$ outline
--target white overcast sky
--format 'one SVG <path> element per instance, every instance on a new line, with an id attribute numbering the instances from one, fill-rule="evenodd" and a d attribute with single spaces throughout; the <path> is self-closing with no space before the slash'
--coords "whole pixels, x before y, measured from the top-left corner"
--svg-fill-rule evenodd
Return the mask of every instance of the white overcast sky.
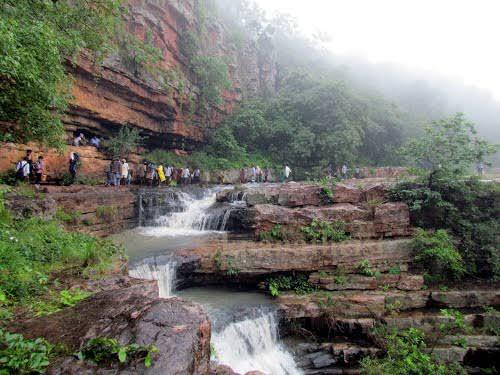
<path id="1" fill-rule="evenodd" d="M 490 90 L 500 102 L 500 0 L 254 0 L 270 14 L 275 10 L 292 15 L 297 19 L 300 27 L 307 32 L 326 31 L 332 38 L 330 48 L 333 52 L 351 56 L 360 56 L 376 63 L 397 63 L 407 67 L 433 71 L 462 82 Z"/>

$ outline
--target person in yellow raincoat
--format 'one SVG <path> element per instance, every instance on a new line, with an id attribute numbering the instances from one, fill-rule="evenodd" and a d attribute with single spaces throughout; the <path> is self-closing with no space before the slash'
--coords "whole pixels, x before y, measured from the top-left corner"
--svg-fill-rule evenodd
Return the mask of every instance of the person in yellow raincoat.
<path id="1" fill-rule="evenodd" d="M 166 179 L 163 166 L 161 164 L 157 167 L 157 171 L 159 180 L 159 184 L 163 184 L 166 180 Z"/>

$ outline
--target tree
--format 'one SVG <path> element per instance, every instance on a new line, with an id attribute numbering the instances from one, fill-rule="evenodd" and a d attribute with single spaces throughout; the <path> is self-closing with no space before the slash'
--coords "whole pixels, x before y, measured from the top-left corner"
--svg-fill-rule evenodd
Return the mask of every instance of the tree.
<path id="1" fill-rule="evenodd" d="M 3 0 L 0 5 L 0 92 L 0 121 L 16 124 L 9 130 L 11 138 L 18 141 L 36 140 L 51 146 L 62 146 L 64 132 L 60 119 L 67 106 L 70 95 L 71 80 L 65 71 L 65 61 L 75 59 L 78 53 L 85 49 L 103 55 L 111 48 L 113 31 L 120 20 L 122 10 L 121 6 L 122 0 L 91 0 L 83 1 L 61 0 Z"/>
<path id="2" fill-rule="evenodd" d="M 140 144 L 143 138 L 139 134 L 139 130 L 126 127 L 121 127 L 117 135 L 110 138 L 106 144 L 106 148 L 109 153 L 114 157 L 127 157 L 130 153 L 135 151 Z"/>
<path id="3" fill-rule="evenodd" d="M 451 175 L 455 176 L 464 175 L 473 163 L 484 162 L 487 156 L 495 153 L 497 146 L 491 145 L 486 141 L 479 138 L 474 126 L 471 122 L 467 121 L 462 113 L 457 113 L 452 117 L 434 122 L 425 129 L 425 133 L 423 137 L 409 141 L 403 148 L 403 153 L 413 165 L 427 170 L 430 174 L 430 183 L 436 175 Z"/>

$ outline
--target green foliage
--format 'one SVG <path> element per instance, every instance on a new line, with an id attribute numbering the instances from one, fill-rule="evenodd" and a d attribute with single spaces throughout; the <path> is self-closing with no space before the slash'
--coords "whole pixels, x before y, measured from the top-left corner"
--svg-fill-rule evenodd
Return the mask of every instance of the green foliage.
<path id="1" fill-rule="evenodd" d="M 13 219 L 2 205 L 4 200 L 0 199 L 0 290 L 13 302 L 27 301 L 34 297 L 39 296 L 47 292 L 53 283 L 49 277 L 50 273 L 55 270 L 72 266 L 82 267 L 84 274 L 88 274 L 102 271 L 116 256 L 122 256 L 123 250 L 107 240 L 98 239 L 81 233 L 72 233 L 64 231 L 58 222 L 36 218 L 18 219 Z"/>
<path id="2" fill-rule="evenodd" d="M 461 278 L 464 274 L 465 270 L 462 258 L 460 254 L 456 249 L 452 241 L 445 230 L 437 230 L 434 234 L 423 230 L 419 230 L 412 240 L 412 245 L 415 255 L 415 263 L 419 265 L 428 272 L 429 276 L 432 281 L 444 281 L 450 279 L 456 280 Z"/>
<path id="3" fill-rule="evenodd" d="M 395 266 L 389 269 L 388 273 L 392 275 L 399 275 L 401 274 L 401 270 L 399 265 L 398 265 L 396 266 Z"/>
<path id="4" fill-rule="evenodd" d="M 264 167 L 268 167 L 273 164 L 267 159 L 260 155 L 248 155 L 243 151 L 239 154 L 235 149 L 231 150 L 231 146 L 224 143 L 224 137 L 219 137 L 220 143 L 216 141 L 217 147 L 210 146 L 206 151 L 198 151 L 186 156 L 179 156 L 171 152 L 159 150 L 154 151 L 145 155 L 144 158 L 157 164 L 177 166 L 178 167 L 185 166 L 198 167 L 203 170 L 213 171 L 211 170 L 237 169 L 257 165 Z M 215 134 L 218 134 L 220 127 Z"/>
<path id="5" fill-rule="evenodd" d="M 152 358 L 153 354 L 158 352 L 158 349 L 154 345 L 146 346 L 135 344 L 131 344 L 123 346 L 119 344 L 117 340 L 103 337 L 98 337 L 87 341 L 78 354 L 79 360 L 87 360 L 99 364 L 104 364 L 109 365 L 116 362 L 123 363 L 130 361 L 144 361 L 145 367 L 150 367 L 152 363 Z"/>
<path id="6" fill-rule="evenodd" d="M 500 273 L 500 261 L 497 249 L 497 240 L 496 235 L 500 230 L 498 218 L 500 213 L 500 189 L 494 184 L 481 183 L 475 179 L 435 178 L 431 184 L 413 183 L 402 183 L 396 186 L 390 194 L 392 200 L 403 201 L 409 205 L 412 225 L 424 228 L 446 229 L 457 241 L 457 247 L 465 263 L 467 273 L 477 277 L 486 278 L 498 277 Z"/>
<path id="7" fill-rule="evenodd" d="M 465 370 L 456 363 L 442 364 L 438 363 L 426 349 L 425 336 L 423 332 L 414 328 L 410 328 L 405 330 L 389 332 L 385 332 L 383 336 L 378 338 L 384 342 L 386 355 L 382 358 L 374 358 L 366 357 L 361 360 L 361 373 L 367 375 L 381 375 L 385 374 L 398 375 L 417 375 L 428 374 L 447 375 L 466 374 Z"/>
<path id="8" fill-rule="evenodd" d="M 400 142 L 400 121 L 394 109 L 368 97 L 349 89 L 345 84 L 328 75 L 320 77 L 296 72 L 288 74 L 280 84 L 280 91 L 276 96 L 262 101 L 247 102 L 224 121 L 224 125 L 230 128 L 238 145 L 249 152 L 257 152 L 269 154 L 277 164 L 290 163 L 299 178 L 314 178 L 329 164 L 338 165 L 368 160 L 372 163 L 383 163 L 390 153 Z"/>
<path id="9" fill-rule="evenodd" d="M 472 328 L 465 320 L 464 315 L 460 311 L 453 309 L 441 309 L 441 313 L 448 321 L 439 324 L 439 331 L 444 335 L 454 335 L 459 333 L 463 333 L 467 334 L 472 332 Z"/>
<path id="10" fill-rule="evenodd" d="M 148 30 L 145 34 L 145 40 L 141 40 L 133 34 L 124 29 L 124 25 L 120 25 L 123 26 L 117 30 L 117 36 L 118 52 L 122 62 L 134 75 L 136 77 L 140 77 L 142 73 L 148 73 L 157 79 L 163 75 L 166 72 L 158 66 L 163 57 L 161 50 L 154 46 L 152 39 L 152 33 Z"/>
<path id="11" fill-rule="evenodd" d="M 276 224 L 271 230 L 271 231 L 264 232 L 260 232 L 259 235 L 259 240 L 262 241 L 282 241 L 285 239 L 285 235 L 280 224 Z"/>
<path id="12" fill-rule="evenodd" d="M 0 185 L 6 185 L 13 186 L 17 185 L 18 182 L 16 178 L 16 172 L 14 168 L 12 168 L 0 174 Z"/>
<path id="13" fill-rule="evenodd" d="M 106 221 L 111 221 L 115 220 L 118 214 L 118 209 L 116 206 L 104 205 L 102 206 L 97 207 L 96 212 L 96 217 L 100 219 Z"/>
<path id="14" fill-rule="evenodd" d="M 280 291 L 285 291 L 292 290 L 296 293 L 300 295 L 307 294 L 314 292 L 316 288 L 309 282 L 307 277 L 303 275 L 298 276 L 281 276 L 273 277 L 269 278 L 268 283 L 268 288 L 272 296 L 275 297 L 279 296 Z"/>
<path id="15" fill-rule="evenodd" d="M 484 314 L 483 331 L 487 334 L 498 336 L 500 336 L 500 325 L 497 323 L 500 319 L 500 311 L 499 311 L 493 307 L 484 307 Z"/>
<path id="16" fill-rule="evenodd" d="M 106 151 L 113 157 L 121 157 L 119 158 L 128 157 L 129 153 L 135 152 L 143 139 L 140 135 L 138 129 L 125 126 L 120 128 L 119 132 L 108 140 L 105 145 Z"/>
<path id="17" fill-rule="evenodd" d="M 77 303 L 91 295 L 91 293 L 80 289 L 74 289 L 72 290 L 64 290 L 60 292 L 60 296 L 59 303 L 64 306 L 67 307 L 72 307 L 76 305 Z"/>
<path id="18" fill-rule="evenodd" d="M 49 363 L 49 357 L 53 347 L 43 339 L 40 338 L 33 340 L 24 339 L 23 335 L 10 333 L 0 329 L 0 373 L 5 374 L 19 374 L 44 373 Z"/>
<path id="19" fill-rule="evenodd" d="M 80 211 L 70 212 L 72 213 L 66 213 L 64 209 L 59 207 L 56 211 L 54 218 L 64 223 L 72 224 L 76 224 L 80 218 L 82 214 Z"/>
<path id="20" fill-rule="evenodd" d="M 200 89 L 200 97 L 201 101 L 210 105 L 218 106 L 222 104 L 221 92 L 225 89 L 230 88 L 230 82 L 227 64 L 219 57 L 207 56 L 198 55 L 191 60 L 192 67 L 195 77 L 196 83 Z"/>
<path id="21" fill-rule="evenodd" d="M 301 231 L 304 235 L 307 241 L 318 241 L 325 242 L 329 241 L 340 242 L 349 239 L 349 237 L 345 231 L 345 222 L 338 220 L 331 223 L 326 221 L 319 221 L 314 218 L 309 226 L 301 228 Z"/>
<path id="22" fill-rule="evenodd" d="M 121 0 L 97 0 L 76 2 L 68 0 L 53 1 L 49 0 L 32 1 L 28 0 L 4 0 L 0 6 L 0 48 L 3 52 L 0 56 L 0 121 L 13 122 L 17 125 L 7 130 L 9 139 L 25 142 L 31 140 L 40 141 L 50 146 L 62 147 L 64 131 L 60 118 L 67 106 L 70 95 L 70 79 L 64 69 L 65 59 L 73 59 L 84 48 L 90 51 L 105 51 L 109 46 L 114 27 L 118 24 L 121 12 Z"/>
<path id="23" fill-rule="evenodd" d="M 365 276 L 372 277 L 379 275 L 378 271 L 374 270 L 371 265 L 368 259 L 363 259 L 357 266 L 357 271 L 361 274 Z"/>
<path id="24" fill-rule="evenodd" d="M 474 125 L 466 120 L 463 114 L 457 113 L 452 117 L 438 121 L 433 122 L 430 126 L 426 128 L 424 136 L 416 140 L 412 140 L 404 146 L 403 152 L 413 164 L 430 172 L 431 179 L 435 174 L 444 175 L 459 176 L 465 174 L 473 163 L 484 161 L 488 156 L 493 154 L 497 151 L 497 147 L 489 144 L 485 141 L 479 138 L 475 129 Z"/>

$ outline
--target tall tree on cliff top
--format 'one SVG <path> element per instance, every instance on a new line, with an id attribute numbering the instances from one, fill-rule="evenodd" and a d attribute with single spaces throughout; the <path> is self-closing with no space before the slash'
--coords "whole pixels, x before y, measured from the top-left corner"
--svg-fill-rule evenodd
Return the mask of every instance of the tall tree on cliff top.
<path id="1" fill-rule="evenodd" d="M 121 6 L 122 0 L 89 0 L 83 1 L 61 0 L 3 0 L 0 5 L 0 121 L 15 125 L 10 127 L 4 124 L 0 131 L 0 139 L 22 141 L 36 140 L 51 146 L 61 146 L 64 132 L 60 118 L 67 106 L 70 95 L 71 80 L 63 67 L 67 60 L 74 60 L 82 50 L 92 51 L 97 55 L 104 55 L 111 45 L 111 38 L 124 10 Z"/>
<path id="2" fill-rule="evenodd" d="M 488 156 L 493 154 L 497 151 L 498 146 L 490 144 L 478 136 L 474 125 L 466 119 L 462 113 L 457 113 L 452 117 L 434 122 L 425 129 L 425 134 L 423 137 L 409 141 L 403 148 L 403 152 L 412 164 L 429 172 L 430 178 L 429 182 L 431 183 L 433 178 L 443 176 L 459 176 L 465 174 L 474 163 L 484 162 Z"/>

